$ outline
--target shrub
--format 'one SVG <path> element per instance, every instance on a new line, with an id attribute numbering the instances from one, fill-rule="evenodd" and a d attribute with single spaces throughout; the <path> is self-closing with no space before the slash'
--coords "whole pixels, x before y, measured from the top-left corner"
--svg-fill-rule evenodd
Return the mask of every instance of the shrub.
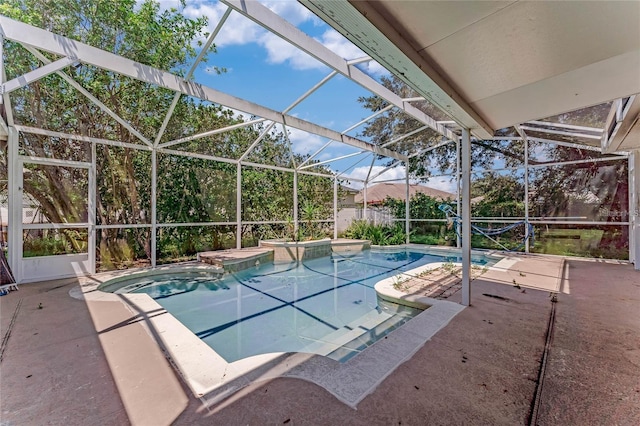
<path id="1" fill-rule="evenodd" d="M 395 245 L 404 244 L 406 239 L 405 230 L 401 223 L 396 223 L 390 226 L 384 225 L 374 225 L 365 220 L 354 220 L 347 230 L 345 232 L 345 237 L 349 238 L 370 240 L 373 245 Z"/>

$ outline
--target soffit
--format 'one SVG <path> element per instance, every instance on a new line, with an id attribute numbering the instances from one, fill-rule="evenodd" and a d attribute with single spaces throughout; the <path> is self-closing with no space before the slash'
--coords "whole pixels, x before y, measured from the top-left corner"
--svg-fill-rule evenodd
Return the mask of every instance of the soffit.
<path id="1" fill-rule="evenodd" d="M 434 95 L 437 105 L 464 126 L 474 114 L 494 131 L 498 129 L 606 102 L 640 92 L 640 2 L 557 2 L 553 1 L 519 2 L 431 2 L 380 0 L 350 2 L 350 11 L 337 2 L 325 0 L 300 0 L 373 57 L 390 68 L 426 96 Z M 460 106 L 467 115 L 458 114 L 452 103 Z M 392 49 L 380 41 L 382 36 L 393 44 Z M 368 29 L 363 22 L 373 25 Z"/>

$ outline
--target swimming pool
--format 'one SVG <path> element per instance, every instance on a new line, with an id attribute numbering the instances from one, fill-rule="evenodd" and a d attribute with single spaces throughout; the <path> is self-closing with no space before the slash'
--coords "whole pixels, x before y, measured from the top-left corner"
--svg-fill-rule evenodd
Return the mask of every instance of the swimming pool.
<path id="1" fill-rule="evenodd" d="M 122 282 L 101 290 L 119 292 L 146 293 L 214 350 L 229 363 L 255 355 L 276 352 L 306 352 L 319 354 L 344 362 L 421 312 L 417 309 L 384 302 L 378 299 L 374 286 L 378 281 L 432 262 L 460 262 L 457 256 L 448 254 L 442 255 L 405 249 L 392 251 L 369 250 L 352 255 L 334 254 L 330 256 L 292 264 L 268 264 L 224 276 L 198 273 L 184 273 L 147 276 Z M 484 265 L 492 263 L 491 257 L 473 256 L 473 264 Z"/>

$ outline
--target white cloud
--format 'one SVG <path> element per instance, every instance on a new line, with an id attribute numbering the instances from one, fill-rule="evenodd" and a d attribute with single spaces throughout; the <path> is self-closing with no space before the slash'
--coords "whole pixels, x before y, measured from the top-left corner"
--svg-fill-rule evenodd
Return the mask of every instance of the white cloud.
<path id="1" fill-rule="evenodd" d="M 349 186 L 355 189 L 360 189 L 364 186 L 362 182 L 356 181 L 352 181 L 349 179 L 356 179 L 365 180 L 369 172 L 369 166 L 360 166 L 362 167 L 357 167 L 347 174 L 342 176 L 350 182 Z M 390 169 L 373 179 L 370 183 L 374 183 L 396 179 L 399 181 L 404 181 L 406 175 L 405 166 L 397 166 L 397 167 Z M 370 176 L 374 176 L 387 167 L 382 166 L 373 166 Z"/>
<path id="2" fill-rule="evenodd" d="M 448 177 L 436 177 L 428 180 L 419 182 L 410 178 L 410 184 L 421 184 L 436 189 L 448 192 L 455 194 L 455 181 Z M 406 170 L 404 166 L 398 166 L 385 172 L 371 181 L 370 184 L 374 184 L 383 181 L 389 181 L 394 180 L 394 183 L 404 183 L 406 176 Z M 362 189 L 364 185 L 362 182 L 349 180 L 352 179 L 358 179 L 365 180 L 369 171 L 369 166 L 361 166 L 354 169 L 349 173 L 342 176 L 348 181 L 348 186 L 357 189 Z M 371 176 L 374 176 L 387 167 L 377 165 L 372 167 Z"/>
<path id="3" fill-rule="evenodd" d="M 257 41 L 259 45 L 265 48 L 267 52 L 267 63 L 276 64 L 288 63 L 294 70 L 320 69 L 324 69 L 327 67 L 317 60 L 281 38 L 273 33 L 266 33 Z"/>
<path id="4" fill-rule="evenodd" d="M 214 41 L 217 47 L 236 45 L 244 45 L 255 41 L 266 33 L 259 25 L 235 12 L 232 12 L 216 37 Z M 186 16 L 193 19 L 205 16 L 209 19 L 205 31 L 209 33 L 213 32 L 227 8 L 227 6 L 221 3 L 216 3 L 212 5 L 204 3 L 191 2 L 184 8 L 183 13 Z"/>
<path id="5" fill-rule="evenodd" d="M 292 144 L 292 148 L 295 153 L 300 155 L 313 154 L 327 142 L 322 137 L 299 130 L 294 128 L 288 127 L 289 133 L 289 138 Z"/>
<path id="6" fill-rule="evenodd" d="M 331 159 L 331 158 L 335 157 L 335 156 L 325 151 L 322 152 L 324 153 L 322 153 L 315 158 L 319 161 L 323 161 Z"/>
<path id="7" fill-rule="evenodd" d="M 362 51 L 334 29 L 329 29 L 323 33 L 319 41 L 326 47 L 328 48 L 336 54 L 347 60 L 360 58 L 366 56 Z"/>
<path id="8" fill-rule="evenodd" d="M 218 48 L 255 43 L 263 47 L 267 54 L 267 63 L 274 64 L 288 63 L 294 70 L 325 69 L 326 66 L 306 53 L 236 12 L 232 12 L 214 41 Z M 321 21 L 307 9 L 297 2 L 291 1 L 266 0 L 262 3 L 295 26 L 311 21 L 316 25 L 321 25 Z M 338 55 L 347 60 L 359 58 L 365 56 L 363 52 L 335 30 L 329 28 L 316 40 Z M 228 6 L 221 3 L 210 4 L 196 1 L 187 4 L 182 13 L 189 18 L 197 18 L 203 16 L 208 18 L 207 32 L 212 33 Z M 369 73 L 375 75 L 384 74 L 388 72 L 378 64 L 374 61 L 358 65 Z M 172 0 L 161 4 L 165 8 L 174 7 L 176 2 Z"/>
<path id="9" fill-rule="evenodd" d="M 375 77 L 378 77 L 386 75 L 391 75 L 391 73 L 381 65 L 377 62 L 372 60 L 372 61 L 366 63 L 362 63 L 359 67 L 366 73 Z"/>
<path id="10" fill-rule="evenodd" d="M 432 188 L 437 189 L 455 194 L 456 190 L 455 185 L 456 185 L 455 180 L 453 180 L 449 177 L 440 177 L 438 178 L 434 178 L 430 179 L 425 182 L 421 182 L 421 184 Z"/>
<path id="11" fill-rule="evenodd" d="M 261 3 L 280 16 L 294 25 L 298 25 L 309 20 L 317 20 L 318 18 L 304 6 L 296 1 L 278 0 L 262 0 Z"/>

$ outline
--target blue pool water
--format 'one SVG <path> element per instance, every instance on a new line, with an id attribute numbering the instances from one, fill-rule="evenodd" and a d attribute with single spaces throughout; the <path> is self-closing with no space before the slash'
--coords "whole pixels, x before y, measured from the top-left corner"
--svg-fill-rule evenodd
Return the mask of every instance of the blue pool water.
<path id="1" fill-rule="evenodd" d="M 304 352 L 317 353 L 343 362 L 418 314 L 420 310 L 379 301 L 373 286 L 380 280 L 428 263 L 448 261 L 460 262 L 456 256 L 446 257 L 416 251 L 378 252 L 369 250 L 355 255 L 334 255 L 297 264 L 269 264 L 223 276 L 215 276 L 199 273 L 182 273 L 144 277 L 117 284 L 128 292 L 147 293 L 227 361 L 231 362 L 254 355 L 275 352 Z M 481 256 L 472 258 L 473 264 L 484 265 L 492 262 L 489 257 Z"/>

